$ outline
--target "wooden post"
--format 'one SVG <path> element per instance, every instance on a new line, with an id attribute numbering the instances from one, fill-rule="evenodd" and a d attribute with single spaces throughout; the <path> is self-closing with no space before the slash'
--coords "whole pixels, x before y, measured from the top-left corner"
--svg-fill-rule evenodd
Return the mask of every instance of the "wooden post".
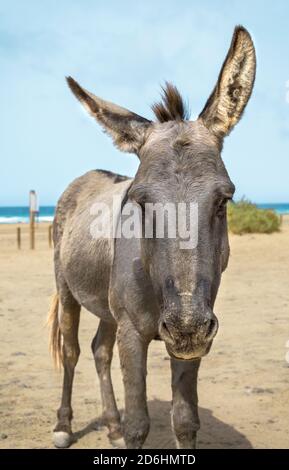
<path id="1" fill-rule="evenodd" d="M 31 210 L 30 213 L 30 249 L 35 249 L 35 212 Z"/>
<path id="2" fill-rule="evenodd" d="M 18 249 L 21 249 L 21 228 L 19 227 L 17 227 L 17 245 Z"/>
<path id="3" fill-rule="evenodd" d="M 49 248 L 53 247 L 52 246 L 52 225 L 50 224 L 48 228 L 48 238 Z"/>
<path id="4" fill-rule="evenodd" d="M 30 217 L 29 232 L 30 230 L 30 249 L 35 249 L 35 214 L 37 211 L 37 198 L 36 193 L 33 189 L 32 191 L 31 189 L 29 197 Z"/>

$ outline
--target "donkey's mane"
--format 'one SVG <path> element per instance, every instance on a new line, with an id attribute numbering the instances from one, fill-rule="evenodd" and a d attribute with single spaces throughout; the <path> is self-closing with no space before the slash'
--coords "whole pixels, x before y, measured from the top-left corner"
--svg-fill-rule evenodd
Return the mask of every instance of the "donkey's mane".
<path id="1" fill-rule="evenodd" d="M 158 103 L 154 103 L 152 106 L 152 109 L 156 117 L 159 122 L 164 122 L 176 120 L 180 121 L 189 120 L 189 111 L 179 91 L 172 83 L 166 82 L 164 87 L 162 87 L 162 101 Z"/>

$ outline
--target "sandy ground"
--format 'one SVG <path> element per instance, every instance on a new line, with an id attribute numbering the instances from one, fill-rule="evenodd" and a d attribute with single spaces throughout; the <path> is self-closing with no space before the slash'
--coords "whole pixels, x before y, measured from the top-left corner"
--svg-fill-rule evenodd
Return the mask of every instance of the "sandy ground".
<path id="1" fill-rule="evenodd" d="M 220 329 L 209 356 L 203 360 L 200 373 L 199 396 L 201 427 L 198 442 L 199 448 L 289 448 L 289 369 L 286 360 L 286 343 L 289 339 L 289 218 L 285 218 L 281 233 L 271 235 L 231 236 L 231 256 L 229 268 L 224 275 L 216 307 L 220 323 Z M 28 248 L 27 228 L 22 225 L 23 243 L 21 251 L 16 250 L 16 226 L 0 226 L 0 367 L 1 375 L 0 398 L 0 448 L 51 448 L 51 431 L 55 422 L 55 412 L 58 407 L 61 389 L 61 375 L 54 371 L 47 350 L 47 332 L 44 326 L 50 298 L 54 290 L 53 267 L 53 250 L 48 248 L 48 226 L 44 224 L 36 231 L 37 249 L 32 253 Z M 97 419 L 101 412 L 100 395 L 90 347 L 91 340 L 97 327 L 97 318 L 83 310 L 81 319 L 80 338 L 82 353 L 77 369 L 73 397 L 74 417 L 73 427 L 78 439 L 73 448 L 106 448 L 110 446 L 106 436 L 106 430 L 97 424 Z M 171 448 L 174 444 L 169 423 L 169 415 L 171 395 L 169 363 L 164 345 L 160 342 L 154 342 L 150 345 L 148 372 L 148 396 L 151 419 L 151 430 L 144 447 Z M 123 405 L 123 391 L 117 353 L 113 365 L 113 376 L 117 400 L 121 410 Z"/>

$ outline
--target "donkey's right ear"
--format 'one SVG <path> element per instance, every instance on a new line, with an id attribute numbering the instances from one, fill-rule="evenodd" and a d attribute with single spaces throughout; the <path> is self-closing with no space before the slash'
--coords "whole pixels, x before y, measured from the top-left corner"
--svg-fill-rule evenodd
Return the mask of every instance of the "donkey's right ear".
<path id="1" fill-rule="evenodd" d="M 115 144 L 120 150 L 131 153 L 138 153 L 146 138 L 147 132 L 152 122 L 134 113 L 107 101 L 105 101 L 89 92 L 83 88 L 71 77 L 67 77 L 66 80 L 71 90 L 76 97 L 84 106 L 87 110 L 97 121 L 102 127 L 112 138 Z"/>

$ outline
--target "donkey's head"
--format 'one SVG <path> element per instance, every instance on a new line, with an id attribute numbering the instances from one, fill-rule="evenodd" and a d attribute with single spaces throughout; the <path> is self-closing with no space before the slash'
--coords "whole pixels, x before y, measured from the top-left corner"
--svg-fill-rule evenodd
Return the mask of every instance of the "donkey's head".
<path id="1" fill-rule="evenodd" d="M 222 273 L 227 265 L 229 254 L 226 213 L 226 203 L 234 195 L 234 187 L 228 175 L 220 155 L 224 138 L 239 120 L 251 94 L 255 76 L 256 62 L 254 46 L 249 33 L 242 27 L 236 27 L 229 51 L 223 65 L 216 85 L 203 110 L 196 121 L 190 121 L 181 97 L 176 88 L 168 84 L 164 90 L 163 102 L 152 106 L 158 122 L 153 122 L 99 98 L 80 87 L 72 78 L 68 78 L 69 86 L 76 96 L 110 135 L 119 149 L 137 154 L 140 159 L 140 165 L 129 192 L 129 197 L 145 211 L 147 203 L 195 203 L 198 210 L 198 242 L 194 248 L 183 249 L 180 244 L 180 236 L 169 238 L 167 231 L 164 237 L 141 238 L 141 261 L 152 281 L 160 307 L 159 332 L 172 356 L 182 359 L 191 359 L 203 356 L 209 351 L 213 339 L 217 332 L 218 324 L 213 308 Z"/>

